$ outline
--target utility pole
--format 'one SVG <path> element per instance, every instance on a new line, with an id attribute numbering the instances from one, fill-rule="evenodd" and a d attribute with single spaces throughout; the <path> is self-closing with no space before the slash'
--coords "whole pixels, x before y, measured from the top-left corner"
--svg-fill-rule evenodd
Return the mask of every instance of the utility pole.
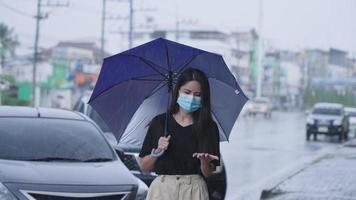
<path id="1" fill-rule="evenodd" d="M 129 11 L 128 16 L 120 16 L 107 18 L 105 19 L 118 20 L 128 20 L 128 31 L 124 31 L 112 32 L 114 33 L 118 33 L 122 35 L 126 35 L 127 33 L 128 44 L 128 48 L 132 48 L 133 44 L 134 36 L 134 31 L 135 27 L 136 27 L 134 23 L 135 19 L 135 14 L 139 12 L 148 12 L 155 11 L 155 9 L 134 9 L 134 0 L 117 0 L 120 2 L 125 2 L 129 4 Z M 146 18 L 149 19 L 150 19 L 151 22 L 153 20 L 150 18 Z M 140 33 L 143 33 L 141 30 Z"/>
<path id="2" fill-rule="evenodd" d="M 262 28 L 263 12 L 263 0 L 259 0 L 259 9 L 258 28 L 258 32 L 259 36 L 258 41 L 258 51 L 257 74 L 256 93 L 256 98 L 260 98 L 262 96 L 261 93 L 262 89 L 263 63 L 262 64 L 264 55 L 262 44 L 263 40 Z"/>
<path id="3" fill-rule="evenodd" d="M 103 62 L 105 49 L 105 29 L 106 13 L 106 0 L 103 0 L 102 15 L 101 33 L 101 51 L 100 58 L 101 62 Z"/>
<path id="4" fill-rule="evenodd" d="M 133 6 L 133 0 L 129 0 L 129 33 L 128 37 L 129 43 L 129 49 L 132 48 L 133 27 L 133 13 L 134 15 L 133 11 L 134 13 Z"/>
<path id="5" fill-rule="evenodd" d="M 38 55 L 38 48 L 39 36 L 40 24 L 40 20 L 44 19 L 44 18 L 41 14 L 41 0 L 37 0 L 37 15 L 35 16 L 36 20 L 36 29 L 34 47 L 34 51 L 33 66 L 32 85 L 32 106 L 35 106 L 36 94 L 36 75 Z"/>
<path id="6" fill-rule="evenodd" d="M 53 7 L 68 7 L 69 5 L 69 3 L 63 4 L 61 4 L 58 2 L 55 4 L 48 3 L 44 5 L 42 4 L 42 0 L 37 0 L 37 13 L 35 17 L 36 21 L 36 29 L 34 45 L 33 67 L 32 82 L 32 106 L 36 106 L 36 102 L 35 104 L 36 98 L 36 75 L 37 71 L 38 51 L 38 47 L 40 35 L 40 21 L 44 19 L 48 18 L 48 13 L 47 13 L 43 15 L 42 14 L 41 10 L 42 6 Z"/>

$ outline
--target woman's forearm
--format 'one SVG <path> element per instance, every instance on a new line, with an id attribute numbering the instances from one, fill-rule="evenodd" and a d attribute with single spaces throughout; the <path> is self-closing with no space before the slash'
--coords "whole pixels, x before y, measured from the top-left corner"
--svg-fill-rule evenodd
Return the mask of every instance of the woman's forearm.
<path id="1" fill-rule="evenodd" d="M 213 165 L 209 162 L 202 162 L 201 165 L 201 171 L 204 176 L 205 177 L 206 177 L 210 176 L 213 170 Z"/>
<path id="2" fill-rule="evenodd" d="M 146 173 L 151 171 L 154 167 L 155 163 L 157 159 L 157 158 L 150 156 L 152 155 L 148 155 L 140 159 L 141 170 Z"/>

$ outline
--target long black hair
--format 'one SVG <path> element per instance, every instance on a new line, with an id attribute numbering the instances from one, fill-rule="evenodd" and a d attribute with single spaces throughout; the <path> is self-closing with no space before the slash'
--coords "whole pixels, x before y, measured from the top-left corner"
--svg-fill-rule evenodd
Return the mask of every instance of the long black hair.
<path id="1" fill-rule="evenodd" d="M 188 68 L 180 74 L 180 75 L 173 91 L 171 105 L 170 104 L 169 114 L 171 115 L 176 114 L 179 110 L 179 105 L 177 102 L 179 95 L 179 91 L 181 87 L 190 81 L 196 81 L 200 83 L 201 89 L 201 104 L 202 104 L 201 108 L 194 112 L 193 112 L 194 130 L 198 138 L 198 149 L 202 152 L 206 152 L 209 147 L 209 138 L 211 138 L 210 132 L 209 130 L 213 129 L 212 124 L 213 126 L 213 121 L 211 113 L 210 88 L 209 82 L 207 77 L 204 72 L 198 69 Z"/>

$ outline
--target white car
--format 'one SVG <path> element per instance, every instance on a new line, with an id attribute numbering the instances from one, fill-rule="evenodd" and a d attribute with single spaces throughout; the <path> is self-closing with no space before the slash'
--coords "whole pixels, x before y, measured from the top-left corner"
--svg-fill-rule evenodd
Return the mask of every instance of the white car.
<path id="1" fill-rule="evenodd" d="M 258 98 L 248 102 L 246 106 L 246 113 L 249 115 L 254 115 L 261 114 L 269 118 L 271 117 L 272 109 L 272 105 L 269 99 L 267 98 Z"/>
<path id="2" fill-rule="evenodd" d="M 348 107 L 346 107 L 345 110 L 346 115 L 349 117 L 349 127 L 350 131 L 354 133 L 356 137 L 356 108 Z"/>
<path id="3" fill-rule="evenodd" d="M 331 103 L 316 103 L 313 108 L 313 110 L 308 116 L 306 122 L 306 139 L 309 140 L 312 134 L 315 140 L 317 140 L 317 135 L 320 134 L 332 136 L 332 135 L 336 135 L 339 137 L 339 141 L 341 142 L 348 139 L 349 125 L 348 117 L 345 113 L 343 104 Z"/>

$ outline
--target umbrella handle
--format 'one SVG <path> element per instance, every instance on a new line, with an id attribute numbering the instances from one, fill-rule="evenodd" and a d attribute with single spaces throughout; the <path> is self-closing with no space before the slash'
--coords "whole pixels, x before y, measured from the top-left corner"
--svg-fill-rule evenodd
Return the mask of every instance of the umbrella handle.
<path id="1" fill-rule="evenodd" d="M 167 104 L 166 115 L 165 124 L 164 135 L 165 137 L 168 136 L 168 121 L 170 116 L 169 115 L 169 109 L 171 98 L 173 94 L 172 88 L 170 87 L 168 87 L 168 97 Z"/>

